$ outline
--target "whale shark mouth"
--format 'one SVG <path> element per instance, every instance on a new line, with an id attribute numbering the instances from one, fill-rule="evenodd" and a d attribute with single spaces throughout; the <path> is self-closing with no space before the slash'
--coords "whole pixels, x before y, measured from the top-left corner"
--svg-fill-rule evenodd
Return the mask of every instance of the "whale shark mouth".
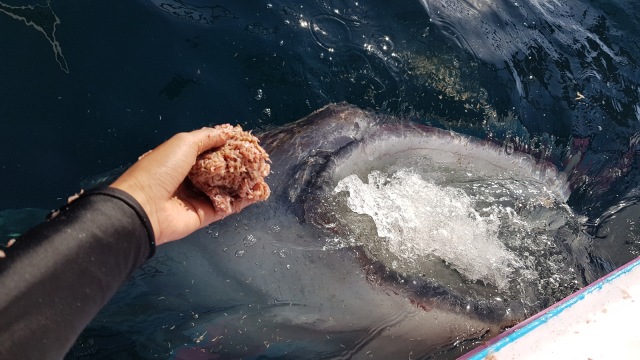
<path id="1" fill-rule="evenodd" d="M 507 312 L 519 312 L 518 318 L 539 310 L 578 288 L 583 282 L 572 258 L 573 249 L 583 247 L 586 240 L 580 231 L 580 220 L 565 203 L 569 193 L 566 178 L 550 164 L 490 143 L 440 129 L 401 122 L 380 127 L 365 123 L 359 124 L 361 134 L 331 154 L 323 154 L 329 159 L 304 200 L 305 219 L 327 232 L 326 248 L 357 248 L 363 252 L 362 260 L 375 279 L 384 279 L 419 296 L 413 299 L 420 304 L 430 293 L 446 291 L 448 304 L 456 298 L 462 307 L 480 301 L 489 303 L 487 312 L 500 318 Z M 364 118 L 376 118 L 371 113 Z"/>

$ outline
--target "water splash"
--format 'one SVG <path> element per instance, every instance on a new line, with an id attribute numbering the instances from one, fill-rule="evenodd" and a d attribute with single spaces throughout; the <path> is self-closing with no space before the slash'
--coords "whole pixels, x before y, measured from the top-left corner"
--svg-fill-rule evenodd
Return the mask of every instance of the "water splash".
<path id="1" fill-rule="evenodd" d="M 514 269 L 523 269 L 523 264 L 498 239 L 499 222 L 495 213 L 484 216 L 474 209 L 474 201 L 461 190 L 450 187 L 441 187 L 426 181 L 415 173 L 405 170 L 389 176 L 377 171 L 372 172 L 368 177 L 368 184 L 364 183 L 355 175 L 349 176 L 339 182 L 334 191 L 349 191 L 348 206 L 352 211 L 371 216 L 376 224 L 378 237 L 385 238 L 390 251 L 408 266 L 414 263 L 416 258 L 435 256 L 443 260 L 471 281 L 482 281 L 502 289 L 507 288 L 510 277 Z"/>

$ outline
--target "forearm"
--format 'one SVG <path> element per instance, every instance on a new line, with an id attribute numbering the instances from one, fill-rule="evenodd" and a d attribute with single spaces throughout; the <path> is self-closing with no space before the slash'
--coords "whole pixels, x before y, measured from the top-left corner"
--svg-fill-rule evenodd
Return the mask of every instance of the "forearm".
<path id="1" fill-rule="evenodd" d="M 63 357 L 82 330 L 106 303 L 135 268 L 141 265 L 153 250 L 153 232 L 144 213 L 135 200 L 126 194 L 112 189 L 110 194 L 84 195 L 65 208 L 53 219 L 31 230 L 19 238 L 15 244 L 6 250 L 6 258 L 0 260 L 0 358 L 41 359 L 58 359 Z"/>

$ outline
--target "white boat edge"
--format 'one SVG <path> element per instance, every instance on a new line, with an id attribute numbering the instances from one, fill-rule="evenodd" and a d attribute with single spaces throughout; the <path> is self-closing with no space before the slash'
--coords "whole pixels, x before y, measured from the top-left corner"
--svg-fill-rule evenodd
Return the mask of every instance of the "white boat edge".
<path id="1" fill-rule="evenodd" d="M 546 358 L 571 359 L 637 359 L 640 355 L 640 336 L 635 325 L 640 322 L 640 302 L 636 303 L 634 299 L 640 299 L 640 256 L 604 277 L 508 330 L 481 346 L 464 355 L 460 359 L 470 360 L 491 359 L 535 359 Z"/>

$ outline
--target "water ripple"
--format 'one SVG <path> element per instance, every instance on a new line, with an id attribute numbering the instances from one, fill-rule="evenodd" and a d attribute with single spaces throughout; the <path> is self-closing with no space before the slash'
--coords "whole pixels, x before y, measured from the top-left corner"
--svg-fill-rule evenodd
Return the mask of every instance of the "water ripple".
<path id="1" fill-rule="evenodd" d="M 330 52 L 337 50 L 342 49 L 352 43 L 352 33 L 347 22 L 337 16 L 326 14 L 325 14 L 314 17 L 310 22 L 309 27 L 311 34 L 317 45 Z"/>

